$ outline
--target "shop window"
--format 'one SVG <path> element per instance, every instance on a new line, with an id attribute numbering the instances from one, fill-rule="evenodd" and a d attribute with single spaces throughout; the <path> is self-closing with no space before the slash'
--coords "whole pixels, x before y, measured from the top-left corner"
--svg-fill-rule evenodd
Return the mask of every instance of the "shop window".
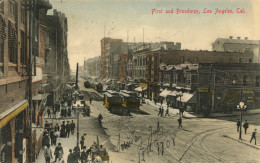
<path id="1" fill-rule="evenodd" d="M 247 85 L 247 77 L 248 79 L 247 75 L 244 75 L 243 78 L 243 84 L 242 82 L 243 86 L 245 86 Z"/>
<path id="2" fill-rule="evenodd" d="M 258 87 L 259 87 L 259 79 L 260 77 L 258 76 L 256 76 L 255 86 Z"/>

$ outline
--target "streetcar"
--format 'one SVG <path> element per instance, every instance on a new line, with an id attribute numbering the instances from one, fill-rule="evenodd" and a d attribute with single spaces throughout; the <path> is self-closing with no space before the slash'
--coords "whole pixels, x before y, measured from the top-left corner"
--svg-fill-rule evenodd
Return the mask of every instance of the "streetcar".
<path id="1" fill-rule="evenodd" d="M 121 98 L 118 92 L 111 90 L 106 90 L 108 91 L 104 93 L 103 102 L 103 103 L 108 110 L 112 113 L 121 114 L 122 112 L 121 108 L 122 108 L 121 102 Z"/>
<path id="2" fill-rule="evenodd" d="M 103 90 L 103 85 L 100 83 L 94 83 L 94 89 L 99 92 L 102 92 Z"/>
<path id="3" fill-rule="evenodd" d="M 122 100 L 122 108 L 128 110 L 128 112 L 134 111 L 138 111 L 140 107 L 140 101 L 138 96 L 137 93 L 130 91 L 125 90 L 121 90 L 119 94 L 121 96 Z"/>

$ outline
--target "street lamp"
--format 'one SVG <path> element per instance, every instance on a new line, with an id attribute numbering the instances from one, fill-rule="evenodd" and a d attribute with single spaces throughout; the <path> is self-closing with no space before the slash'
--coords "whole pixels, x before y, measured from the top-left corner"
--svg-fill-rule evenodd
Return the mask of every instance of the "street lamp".
<path id="1" fill-rule="evenodd" d="M 240 129 L 239 136 L 239 140 L 242 140 L 242 112 L 244 108 L 245 110 L 247 106 L 244 104 L 245 103 L 241 101 L 239 104 L 238 106 L 237 104 L 237 109 L 240 110 Z"/>
<path id="2" fill-rule="evenodd" d="M 181 98 L 183 95 L 183 93 L 182 92 L 178 92 L 177 94 L 180 98 L 180 104 L 181 102 Z M 183 108 L 181 108 L 179 103 L 178 102 L 179 112 L 180 118 L 181 116 L 181 109 Z"/>

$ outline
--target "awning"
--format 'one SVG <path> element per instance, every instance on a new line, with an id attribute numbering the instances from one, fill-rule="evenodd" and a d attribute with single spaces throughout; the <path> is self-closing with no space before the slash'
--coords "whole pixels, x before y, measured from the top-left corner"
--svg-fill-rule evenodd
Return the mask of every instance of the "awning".
<path id="1" fill-rule="evenodd" d="M 50 94 L 46 93 L 44 94 L 38 94 L 32 97 L 32 100 L 37 101 L 44 99 Z"/>
<path id="2" fill-rule="evenodd" d="M 159 96 L 164 97 L 165 97 L 172 92 L 166 89 L 162 91 Z"/>
<path id="3" fill-rule="evenodd" d="M 196 97 L 195 93 L 193 94 L 185 93 L 184 92 L 182 96 L 177 98 L 177 101 L 180 101 L 184 103 L 196 103 Z"/>
<path id="4" fill-rule="evenodd" d="M 29 105 L 28 101 L 24 99 L 24 100 L 21 101 L 15 105 L 14 104 L 11 108 L 0 114 L 0 128 L 1 128 L 7 124 L 7 123 L 13 119 L 20 113 L 29 106 Z"/>
<path id="5" fill-rule="evenodd" d="M 177 96 L 178 94 L 178 92 L 176 91 L 172 91 L 172 92 L 167 95 L 170 96 Z"/>

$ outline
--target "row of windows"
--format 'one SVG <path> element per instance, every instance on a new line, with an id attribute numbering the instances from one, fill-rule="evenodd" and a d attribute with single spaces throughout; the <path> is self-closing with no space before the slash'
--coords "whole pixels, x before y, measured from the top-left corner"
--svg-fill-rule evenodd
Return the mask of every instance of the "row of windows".
<path id="1" fill-rule="evenodd" d="M 187 63 L 198 63 L 199 61 L 197 57 L 194 57 L 192 62 L 191 59 L 187 58 L 185 62 L 185 60 L 184 57 L 181 57 L 181 62 L 182 64 Z M 239 58 L 239 63 L 248 62 L 248 63 L 252 63 L 252 59 L 251 58 L 247 60 L 248 59 Z M 237 61 L 231 58 L 229 58 L 229 63 L 234 63 Z M 225 59 L 221 58 L 220 57 L 219 62 L 224 62 L 224 60 Z"/>

